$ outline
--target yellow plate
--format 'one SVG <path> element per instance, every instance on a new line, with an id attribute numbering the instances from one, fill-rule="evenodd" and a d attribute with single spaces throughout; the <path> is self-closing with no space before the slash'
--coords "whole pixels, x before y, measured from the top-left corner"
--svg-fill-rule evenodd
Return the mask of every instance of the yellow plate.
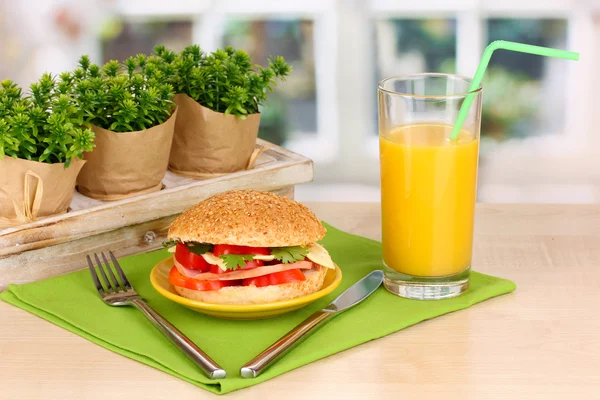
<path id="1" fill-rule="evenodd" d="M 220 318 L 229 319 L 262 319 L 277 316 L 303 307 L 329 294 L 341 283 L 342 275 L 341 269 L 336 265 L 335 270 L 328 269 L 322 289 L 314 293 L 305 296 L 283 301 L 261 304 L 238 305 L 216 304 L 208 303 L 185 298 L 175 292 L 173 286 L 169 283 L 168 278 L 169 273 L 173 265 L 173 258 L 169 257 L 156 265 L 152 270 L 150 276 L 152 286 L 163 296 L 175 302 L 185 306 L 195 311 Z"/>

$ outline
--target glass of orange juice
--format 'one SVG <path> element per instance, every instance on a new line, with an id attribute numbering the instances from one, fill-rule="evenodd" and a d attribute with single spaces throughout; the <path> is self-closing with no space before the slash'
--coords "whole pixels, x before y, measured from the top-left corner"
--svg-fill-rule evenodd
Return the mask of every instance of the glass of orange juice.
<path id="1" fill-rule="evenodd" d="M 456 75 L 438 74 L 416 74 L 386 78 L 378 84 L 380 155 L 383 259 L 385 267 L 385 286 L 390 292 L 406 298 L 435 300 L 458 296 L 468 288 L 472 254 L 481 113 L 482 89 L 469 92 L 470 79 Z M 451 139 L 450 134 L 462 103 L 467 96 L 474 96 L 473 104 L 457 138 Z"/>

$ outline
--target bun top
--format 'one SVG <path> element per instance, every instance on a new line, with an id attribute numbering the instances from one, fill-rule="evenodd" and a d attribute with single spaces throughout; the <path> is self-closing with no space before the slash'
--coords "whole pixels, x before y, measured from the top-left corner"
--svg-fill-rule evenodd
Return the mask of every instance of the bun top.
<path id="1" fill-rule="evenodd" d="M 171 224 L 168 234 L 169 240 L 179 240 L 183 242 L 194 242 L 216 244 L 226 244 L 259 247 L 278 247 L 306 245 L 321 239 L 327 231 L 313 213 L 305 205 L 274 193 L 251 190 L 239 190 L 226 192 L 213 196 L 186 210 Z"/>

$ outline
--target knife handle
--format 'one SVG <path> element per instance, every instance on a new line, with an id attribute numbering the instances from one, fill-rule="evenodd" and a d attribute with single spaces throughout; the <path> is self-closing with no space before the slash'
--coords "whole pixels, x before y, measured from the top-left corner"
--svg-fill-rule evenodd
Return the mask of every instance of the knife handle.
<path id="1" fill-rule="evenodd" d="M 273 363 L 303 337 L 312 331 L 324 321 L 335 314 L 334 312 L 318 311 L 310 316 L 305 320 L 249 362 L 240 368 L 240 373 L 243 378 L 255 378 L 266 368 Z"/>

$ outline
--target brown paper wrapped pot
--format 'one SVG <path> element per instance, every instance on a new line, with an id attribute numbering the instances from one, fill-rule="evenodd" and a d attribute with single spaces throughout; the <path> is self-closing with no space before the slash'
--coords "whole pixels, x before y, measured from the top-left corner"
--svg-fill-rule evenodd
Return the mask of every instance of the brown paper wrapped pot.
<path id="1" fill-rule="evenodd" d="M 169 167 L 173 172 L 189 176 L 202 177 L 215 176 L 247 169 L 251 157 L 256 147 L 256 142 L 260 120 L 260 113 L 252 114 L 242 120 L 233 115 L 227 115 L 213 111 L 201 105 L 185 94 L 178 94 L 174 98 L 178 111 L 172 148 L 169 163 Z"/>
<path id="2" fill-rule="evenodd" d="M 85 162 L 79 159 L 73 160 L 67 169 L 63 163 L 50 164 L 9 157 L 0 160 L 0 228 L 34 221 L 39 218 L 67 212 L 73 197 L 76 179 Z"/>
<path id="3" fill-rule="evenodd" d="M 115 132 L 95 126 L 91 127 L 96 136 L 95 141 L 96 146 L 92 152 L 84 153 L 84 157 L 87 163 L 82 170 L 77 180 L 77 189 L 86 196 L 101 200 L 112 201 L 161 190 L 163 179 L 167 169 L 177 111 L 176 109 L 169 119 L 162 124 L 142 131 L 126 132 Z"/>

